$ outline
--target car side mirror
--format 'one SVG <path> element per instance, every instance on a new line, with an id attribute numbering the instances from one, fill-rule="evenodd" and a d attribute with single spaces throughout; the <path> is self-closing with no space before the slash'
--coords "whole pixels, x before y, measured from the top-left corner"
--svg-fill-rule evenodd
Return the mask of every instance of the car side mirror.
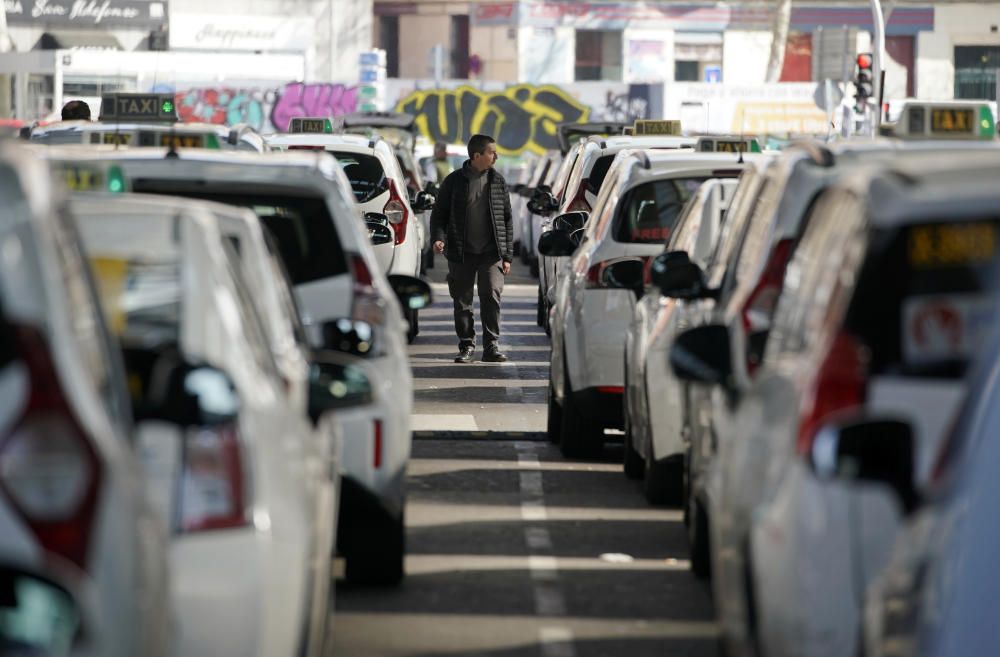
<path id="1" fill-rule="evenodd" d="M 374 398 L 372 383 L 364 368 L 359 361 L 353 361 L 351 357 L 336 352 L 316 351 L 310 362 L 308 412 L 314 423 L 318 422 L 322 415 L 331 411 L 353 408 L 371 404 Z"/>
<path id="2" fill-rule="evenodd" d="M 415 277 L 404 275 L 388 275 L 389 283 L 404 309 L 413 310 L 419 310 L 430 306 L 433 301 L 432 290 L 427 282 Z"/>
<path id="3" fill-rule="evenodd" d="M 553 229 L 560 229 L 572 232 L 584 227 L 589 217 L 589 213 L 584 211 L 574 211 L 557 215 L 552 221 L 552 225 Z"/>
<path id="4" fill-rule="evenodd" d="M 611 288 L 632 290 L 640 297 L 644 287 L 644 273 L 645 263 L 638 259 L 628 259 L 614 262 L 605 267 L 602 273 L 602 277 L 604 284 Z"/>
<path id="5" fill-rule="evenodd" d="M 183 427 L 196 426 L 207 427 L 231 424 L 237 421 L 241 406 L 239 396 L 234 383 L 225 372 L 210 365 L 190 363 L 171 353 L 159 357 L 153 362 L 144 393 L 135 408 L 135 420 L 160 420 Z"/>
<path id="6" fill-rule="evenodd" d="M 369 238 L 373 246 L 380 246 L 394 241 L 394 235 L 393 231 L 388 225 L 384 225 L 378 222 L 366 222 L 366 226 Z"/>
<path id="7" fill-rule="evenodd" d="M 714 292 L 708 289 L 704 279 L 704 274 L 700 266 L 690 261 L 686 252 L 680 251 L 666 252 L 656 257 L 651 266 L 651 282 L 659 288 L 664 296 L 679 299 L 696 299 L 712 297 Z"/>
<path id="8" fill-rule="evenodd" d="M 914 458 L 915 446 L 912 428 L 907 422 L 890 419 L 882 419 L 828 424 L 820 427 L 813 440 L 808 458 L 810 465 L 818 477 L 826 480 L 859 481 L 884 484 L 894 492 L 906 514 L 912 513 L 920 504 L 920 496 L 914 484 Z"/>
<path id="9" fill-rule="evenodd" d="M 435 196 L 425 191 L 421 191 L 416 194 L 414 202 L 412 204 L 412 209 L 416 212 L 423 212 L 433 209 L 436 200 Z"/>
<path id="10" fill-rule="evenodd" d="M 694 327 L 679 334 L 670 349 L 668 357 L 670 365 L 677 378 L 690 382 L 730 387 L 732 376 L 732 366 L 730 336 L 728 326 L 717 324 Z"/>
<path id="11" fill-rule="evenodd" d="M 578 245 L 572 236 L 570 232 L 563 230 L 552 230 L 540 236 L 538 244 L 538 249 L 540 254 L 547 257 L 563 257 L 572 255 Z"/>
<path id="12" fill-rule="evenodd" d="M 365 223 L 376 223 L 388 226 L 390 225 L 388 217 L 384 213 L 378 212 L 365 212 L 363 216 Z"/>
<path id="13" fill-rule="evenodd" d="M 423 191 L 428 194 L 436 198 L 439 192 L 439 185 L 432 181 L 429 181 L 425 183 Z"/>

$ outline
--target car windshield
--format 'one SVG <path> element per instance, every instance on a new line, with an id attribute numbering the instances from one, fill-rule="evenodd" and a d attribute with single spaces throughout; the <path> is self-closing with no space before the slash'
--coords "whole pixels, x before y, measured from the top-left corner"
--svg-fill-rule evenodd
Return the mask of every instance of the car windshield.
<path id="1" fill-rule="evenodd" d="M 703 177 L 685 177 L 650 182 L 637 187 L 629 193 L 623 211 L 619 212 L 613 234 L 616 242 L 652 244 L 662 244 L 670 237 L 684 206 L 707 178 Z"/>
<path id="2" fill-rule="evenodd" d="M 378 158 L 371 155 L 338 151 L 331 151 L 338 161 L 351 184 L 352 190 L 358 203 L 365 203 L 373 200 L 388 189 L 388 182 L 382 165 Z"/>
<path id="3" fill-rule="evenodd" d="M 153 181 L 137 180 L 134 184 L 135 191 L 170 194 L 252 209 L 276 241 L 286 268 L 294 284 L 298 285 L 347 273 L 347 263 L 333 222 L 324 199 L 320 197 L 295 196 L 285 193 L 260 194 L 254 195 L 251 190 L 235 188 L 222 192 L 210 192 L 200 185 L 189 188 L 184 184 L 170 183 L 158 184 Z"/>

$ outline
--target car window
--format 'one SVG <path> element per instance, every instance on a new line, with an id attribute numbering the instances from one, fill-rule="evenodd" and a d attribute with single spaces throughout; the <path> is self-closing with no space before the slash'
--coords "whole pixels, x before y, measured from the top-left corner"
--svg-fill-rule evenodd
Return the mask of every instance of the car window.
<path id="1" fill-rule="evenodd" d="M 298 285 L 348 273 L 347 260 L 324 198 L 275 194 L 255 194 L 251 189 L 214 193 L 201 186 L 188 187 L 173 183 L 161 186 L 154 181 L 137 181 L 135 190 L 169 194 L 217 202 L 234 206 L 250 208 L 255 212 L 280 248 L 281 256 L 294 283 Z"/>
<path id="2" fill-rule="evenodd" d="M 593 238 L 604 235 L 611 221 L 620 193 L 618 189 L 619 183 L 619 170 L 612 174 L 612 178 L 602 190 L 595 201 L 594 208 L 587 223 L 587 238 Z"/>
<path id="3" fill-rule="evenodd" d="M 772 231 L 773 222 L 780 197 L 781 186 L 775 180 L 768 180 L 761 189 L 757 202 L 748 220 L 748 226 L 736 254 L 735 266 L 731 268 L 730 280 L 728 284 L 729 289 L 747 282 L 760 264 L 761 259 L 766 257 L 767 243 Z"/>
<path id="4" fill-rule="evenodd" d="M 615 158 L 615 154 L 610 155 L 604 155 L 600 157 L 595 161 L 587 178 L 587 190 L 594 194 L 598 193 Z"/>
<path id="5" fill-rule="evenodd" d="M 561 165 L 552 186 L 552 190 L 557 199 L 561 201 L 564 197 L 566 188 L 570 177 L 570 174 L 576 162 L 579 153 L 578 149 L 574 149 L 564 160 Z"/>
<path id="6" fill-rule="evenodd" d="M 638 186 L 629 191 L 623 204 L 623 209 L 618 213 L 613 230 L 613 237 L 617 242 L 651 244 L 663 244 L 670 238 L 680 214 L 686 203 L 697 191 L 707 177 L 681 177 L 649 182 Z"/>
<path id="7" fill-rule="evenodd" d="M 223 240 L 221 244 L 226 257 L 228 271 L 233 280 L 237 298 L 237 308 L 240 315 L 240 325 L 254 359 L 262 370 L 277 377 L 278 368 L 269 344 L 260 314 L 259 309 L 250 292 L 243 273 L 239 255 L 228 241 Z"/>
<path id="8" fill-rule="evenodd" d="M 585 148 L 580 153 L 570 172 L 567 183 L 564 195 L 563 200 L 574 198 L 578 192 L 583 179 L 583 172 L 587 164 L 587 160 L 595 156 L 596 152 L 593 148 L 589 149 Z"/>
<path id="9" fill-rule="evenodd" d="M 958 378 L 964 376 L 970 357 L 978 351 L 992 325 L 996 307 L 996 281 L 1000 240 L 1000 219 L 1000 215 L 958 221 L 944 218 L 874 231 L 848 318 L 849 328 L 871 348 L 870 368 L 873 373 Z"/>
<path id="10" fill-rule="evenodd" d="M 365 203 L 374 199 L 388 189 L 388 181 L 382 163 L 376 156 L 367 154 L 338 151 L 331 151 L 338 161 L 351 185 L 357 203 Z"/>
<path id="11" fill-rule="evenodd" d="M 711 288 L 717 288 L 721 286 L 727 270 L 737 246 L 743 239 L 749 218 L 753 213 L 758 201 L 761 178 L 751 167 L 744 171 L 736 193 L 730 206 L 726 213 L 726 219 L 723 223 L 721 236 L 717 242 L 712 260 L 713 265 L 708 277 L 708 283 Z"/>

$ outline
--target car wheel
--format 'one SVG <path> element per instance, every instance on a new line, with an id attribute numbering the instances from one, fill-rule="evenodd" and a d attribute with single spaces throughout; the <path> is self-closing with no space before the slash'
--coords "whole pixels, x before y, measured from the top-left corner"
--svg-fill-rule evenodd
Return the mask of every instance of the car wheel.
<path id="1" fill-rule="evenodd" d="M 593 458 L 602 454 L 604 439 L 603 427 L 585 419 L 570 385 L 568 373 L 564 377 L 564 395 L 562 411 L 560 438 L 560 450 L 565 457 L 572 458 Z"/>
<path id="2" fill-rule="evenodd" d="M 541 289 L 539 285 L 537 296 L 536 315 L 536 324 L 540 327 L 544 327 L 545 321 L 545 310 L 543 297 Z"/>
<path id="3" fill-rule="evenodd" d="M 406 314 L 409 326 L 407 334 L 407 339 L 409 344 L 413 343 L 419 334 L 419 323 L 418 310 L 408 310 Z"/>
<path id="4" fill-rule="evenodd" d="M 689 514 L 688 533 L 692 573 L 699 579 L 708 579 L 711 574 L 710 548 L 709 541 L 708 519 L 700 503 L 692 499 L 689 503 Z"/>
<path id="5" fill-rule="evenodd" d="M 547 434 L 548 441 L 554 444 L 559 442 L 561 433 L 562 413 L 562 409 L 560 405 L 556 400 L 553 386 L 550 379 L 548 390 Z"/>
<path id="6" fill-rule="evenodd" d="M 682 463 L 678 458 L 657 460 L 651 458 L 644 461 L 645 468 L 644 473 L 643 492 L 647 500 L 653 505 L 678 505 L 682 498 L 683 480 Z"/>
<path id="7" fill-rule="evenodd" d="M 355 584 L 377 586 L 394 586 L 400 583 L 404 576 L 405 540 L 405 524 L 402 512 L 397 518 L 386 514 L 371 525 L 356 528 L 358 535 L 352 538 L 350 550 L 345 555 L 345 576 L 348 582 Z"/>

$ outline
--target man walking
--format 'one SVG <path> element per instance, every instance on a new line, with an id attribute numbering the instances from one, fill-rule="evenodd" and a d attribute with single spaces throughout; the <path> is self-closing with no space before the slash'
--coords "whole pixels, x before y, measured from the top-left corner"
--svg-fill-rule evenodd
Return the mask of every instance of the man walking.
<path id="1" fill-rule="evenodd" d="M 484 348 L 482 360 L 486 362 L 507 362 L 507 357 L 499 350 L 500 304 L 505 276 L 509 273 L 512 260 L 512 217 L 508 191 L 504 179 L 493 167 L 497 159 L 495 140 L 487 135 L 476 134 L 468 142 L 469 158 L 460 169 L 449 174 L 441 183 L 431 220 L 435 252 L 445 255 L 449 265 L 448 284 L 454 304 L 455 329 L 459 339 L 459 353 L 455 360 L 458 364 L 472 362 L 475 346 L 475 335 L 473 309 L 473 287 L 478 284 Z"/>

